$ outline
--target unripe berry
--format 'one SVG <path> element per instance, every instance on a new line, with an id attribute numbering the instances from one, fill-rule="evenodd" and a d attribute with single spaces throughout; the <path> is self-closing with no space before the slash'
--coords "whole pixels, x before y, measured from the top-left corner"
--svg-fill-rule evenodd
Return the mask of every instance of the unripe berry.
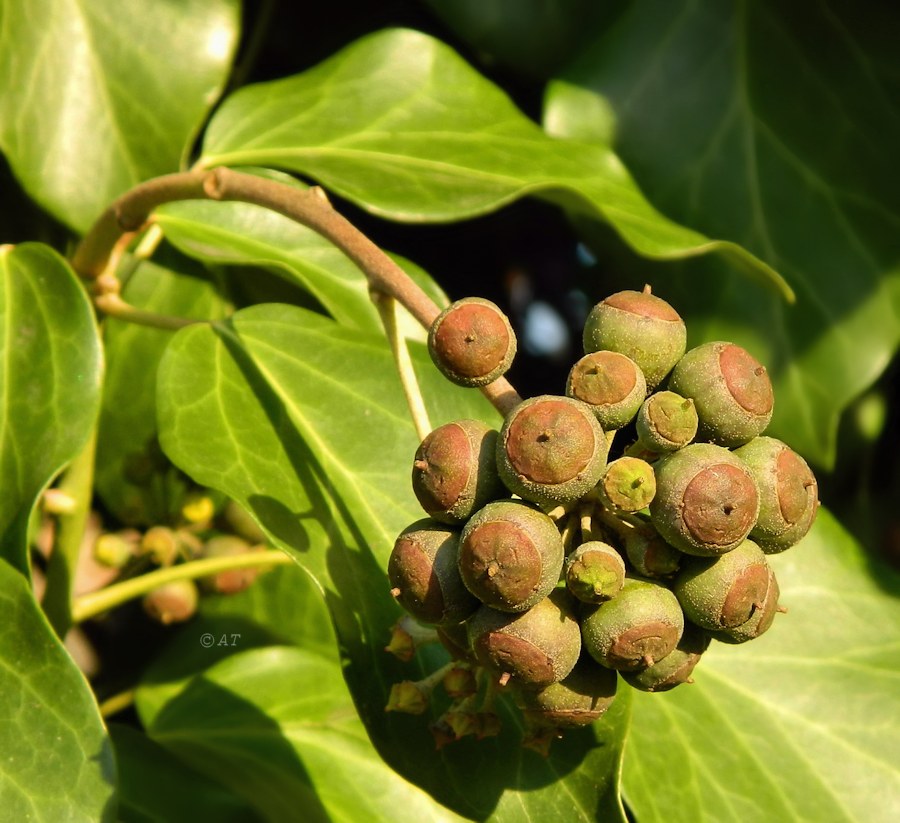
<path id="1" fill-rule="evenodd" d="M 595 486 L 606 464 L 606 441 L 602 428 L 588 406 L 579 401 L 563 396 L 543 395 L 524 401 L 508 415 L 501 430 L 498 443 L 497 462 L 501 478 L 511 491 L 528 500 L 548 504 L 572 502 L 580 498 Z"/>
<path id="2" fill-rule="evenodd" d="M 755 543 L 746 539 L 741 545 L 724 555 L 713 558 L 690 558 L 673 584 L 673 590 L 684 612 L 686 618 L 701 628 L 712 631 L 740 626 L 750 619 L 754 611 L 762 606 L 769 588 L 770 570 L 764 553 Z"/>
<path id="3" fill-rule="evenodd" d="M 669 303 L 651 294 L 646 288 L 644 292 L 622 291 L 608 297 L 593 308 L 585 323 L 583 340 L 586 353 L 604 350 L 618 352 L 631 358 L 643 372 L 648 390 L 655 388 L 684 354 L 686 345 L 686 328 L 682 319 Z"/>
<path id="4" fill-rule="evenodd" d="M 564 679 L 576 665 L 581 649 L 581 636 L 578 623 L 571 611 L 566 591 L 557 590 L 522 614 L 511 614 L 497 611 L 487 606 L 481 607 L 467 623 L 471 645 L 479 662 L 497 673 L 503 683 L 509 682 L 524 688 L 541 688 Z"/>
<path id="5" fill-rule="evenodd" d="M 449 652 L 451 657 L 456 660 L 474 663 L 475 657 L 469 645 L 466 623 L 438 626 L 436 630 L 439 642 Z"/>
<path id="6" fill-rule="evenodd" d="M 632 513 L 642 510 L 649 505 L 656 493 L 656 481 L 652 466 L 639 458 L 624 456 L 608 464 L 600 480 L 598 487 L 602 500 L 615 510 Z"/>
<path id="7" fill-rule="evenodd" d="M 450 523 L 458 523 L 465 520 L 474 512 L 490 501 L 506 495 L 506 489 L 499 476 L 496 466 L 496 446 L 498 433 L 482 422 L 474 420 L 459 420 L 434 429 L 421 443 L 416 453 L 412 473 L 412 485 L 414 493 L 425 511 L 434 519 Z"/>
<path id="8" fill-rule="evenodd" d="M 625 577 L 625 565 L 621 557 L 613 547 L 600 541 L 589 541 L 581 545 L 566 558 L 564 566 L 564 579 L 571 594 L 581 601 L 587 603 L 598 603 L 614 597 L 622 588 Z"/>
<path id="9" fill-rule="evenodd" d="M 699 437 L 729 448 L 740 446 L 762 433 L 771 419 L 774 401 L 773 389 L 766 369 L 743 348 L 729 342 L 710 342 L 687 352 L 674 368 L 668 385 L 671 390 L 694 400 L 699 421 Z"/>
<path id="10" fill-rule="evenodd" d="M 648 526 L 647 528 L 636 528 L 625 537 L 624 545 L 627 558 L 638 574 L 643 577 L 654 578 L 669 578 L 677 572 L 685 555 L 667 543 L 653 528 Z"/>
<path id="11" fill-rule="evenodd" d="M 768 630 L 771 626 L 777 613 L 787 610 L 779 606 L 780 589 L 774 572 L 770 570 L 769 586 L 765 597 L 761 605 L 755 609 L 749 620 L 739 626 L 713 633 L 715 639 L 728 643 L 735 644 L 742 643 L 757 638 Z"/>
<path id="12" fill-rule="evenodd" d="M 662 537 L 676 548 L 689 554 L 708 556 L 723 554 L 735 548 L 745 539 L 755 524 L 759 510 L 759 496 L 755 480 L 745 464 L 726 449 L 712 444 L 692 444 L 659 460 L 654 466 L 657 482 L 657 493 L 650 507 L 651 520 Z"/>
<path id="13" fill-rule="evenodd" d="M 573 367 L 568 376 L 566 394 L 589 405 L 605 431 L 622 428 L 633 419 L 646 395 L 646 381 L 639 367 L 628 356 L 610 351 L 596 351 L 583 356 Z"/>
<path id="14" fill-rule="evenodd" d="M 392 590 L 403 608 L 420 622 L 437 625 L 459 623 L 473 613 L 478 606 L 478 602 L 467 590 L 460 579 L 457 563 L 459 534 L 444 525 L 428 519 L 422 519 L 408 526 L 397 538 L 388 563 L 388 574 Z"/>
<path id="15" fill-rule="evenodd" d="M 710 642 L 709 635 L 690 624 L 685 624 L 685 630 L 675 650 L 646 669 L 635 672 L 623 672 L 622 677 L 631 686 L 640 690 L 650 692 L 660 692 L 669 690 L 683 683 L 693 683 L 692 673 Z"/>
<path id="16" fill-rule="evenodd" d="M 186 621 L 196 613 L 199 596 L 197 587 L 192 580 L 175 580 L 158 587 L 149 592 L 143 599 L 143 607 L 146 613 L 153 619 L 165 625 Z"/>
<path id="17" fill-rule="evenodd" d="M 789 548 L 805 536 L 814 521 L 818 507 L 817 482 L 807 463 L 784 443 L 771 437 L 758 437 L 733 452 L 748 465 L 758 485 L 760 493 L 760 513 L 756 524 L 750 535 L 766 553 L 776 553 Z"/>
<path id="18" fill-rule="evenodd" d="M 522 711 L 528 727 L 535 729 L 546 727 L 556 729 L 573 728 L 588 725 L 604 714 L 615 698 L 617 687 L 617 677 L 615 671 L 598 665 L 588 657 L 582 656 L 570 674 L 560 682 L 552 684 L 538 691 L 519 690 L 515 695 L 516 703 Z"/>
<path id="19" fill-rule="evenodd" d="M 450 381 L 459 385 L 473 387 L 482 386 L 494 381 L 508 370 L 516 353 L 516 339 L 508 319 L 495 303 L 481 298 L 470 297 L 452 303 L 434 321 L 428 336 L 428 348 L 435 365 Z"/>
<path id="20" fill-rule="evenodd" d="M 485 604 L 505 612 L 526 611 L 549 594 L 558 581 L 564 555 L 563 543 L 556 526 L 548 516 L 524 502 L 508 500 L 490 503 L 470 518 L 462 532 L 459 548 L 459 572 L 467 589 Z"/>
<path id="21" fill-rule="evenodd" d="M 648 397 L 642 405 L 637 415 L 636 426 L 639 444 L 651 452 L 666 453 L 680 449 L 692 442 L 696 435 L 698 427 L 698 418 L 693 400 L 689 399 L 670 391 L 662 391 Z"/>
<path id="22" fill-rule="evenodd" d="M 198 582 L 205 591 L 226 594 L 233 594 L 244 590 L 252 584 L 260 573 L 260 568 L 242 568 L 240 569 L 231 569 L 201 578 Z M 203 548 L 203 555 L 210 558 L 221 557 L 232 557 L 251 552 L 263 551 L 265 547 L 261 545 L 253 546 L 241 538 L 233 535 L 218 535 L 207 541 Z"/>
<path id="23" fill-rule="evenodd" d="M 628 578 L 619 594 L 611 600 L 598 606 L 582 619 L 582 635 L 585 648 L 596 661 L 602 665 L 622 671 L 633 671 L 650 666 L 674 650 L 682 634 L 684 626 L 683 614 L 676 598 L 668 589 L 649 581 Z"/>

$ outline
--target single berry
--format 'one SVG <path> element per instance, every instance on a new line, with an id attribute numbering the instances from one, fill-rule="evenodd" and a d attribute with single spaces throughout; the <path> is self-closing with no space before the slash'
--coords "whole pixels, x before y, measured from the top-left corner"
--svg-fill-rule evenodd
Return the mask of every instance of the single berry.
<path id="1" fill-rule="evenodd" d="M 494 381 L 508 370 L 516 353 L 516 339 L 508 319 L 495 303 L 481 298 L 470 297 L 452 303 L 434 320 L 428 336 L 428 348 L 435 365 L 452 383 L 471 387 L 482 386 Z"/>
<path id="2" fill-rule="evenodd" d="M 470 643 L 479 662 L 496 672 L 503 684 L 510 683 L 526 688 L 541 688 L 564 679 L 576 665 L 581 649 L 581 636 L 578 623 L 572 613 L 567 593 L 559 589 L 524 613 L 511 614 L 498 611 L 483 605 L 467 623 Z"/>
<path id="3" fill-rule="evenodd" d="M 693 400 L 670 391 L 662 391 L 647 397 L 637 414 L 636 425 L 639 445 L 650 451 L 658 453 L 666 453 L 680 449 L 692 442 L 696 435 L 698 427 L 698 417 Z"/>
<path id="4" fill-rule="evenodd" d="M 605 431 L 618 429 L 626 425 L 633 419 L 645 397 L 647 390 L 645 378 L 637 364 L 625 355 L 610 351 L 597 351 L 585 355 L 572 367 L 567 380 L 566 395 L 589 405 Z"/>
<path id="5" fill-rule="evenodd" d="M 708 556 L 723 554 L 735 548 L 745 539 L 755 524 L 759 511 L 759 495 L 754 478 L 745 464 L 726 449 L 712 444 L 692 444 L 659 460 L 654 466 L 657 483 L 657 493 L 650 505 L 651 520 L 661 536 L 674 547 L 689 554 Z"/>
<path id="6" fill-rule="evenodd" d="M 154 563 L 163 566 L 171 566 L 177 558 L 179 553 L 178 538 L 172 529 L 162 526 L 153 526 L 145 532 L 140 545 L 140 553 L 149 556 Z"/>
<path id="7" fill-rule="evenodd" d="M 635 528 L 624 539 L 625 552 L 629 562 L 640 576 L 651 578 L 664 578 L 671 577 L 679 570 L 684 554 L 667 543 L 651 526 L 645 528 Z"/>
<path id="8" fill-rule="evenodd" d="M 684 622 L 682 611 L 674 595 L 666 588 L 650 581 L 627 579 L 621 591 L 612 599 L 598 606 L 584 616 L 581 625 L 584 647 L 599 664 L 622 671 L 633 671 L 650 666 L 674 650 L 683 632 Z"/>
<path id="9" fill-rule="evenodd" d="M 652 465 L 636 457 L 624 456 L 608 464 L 599 482 L 598 487 L 602 500 L 615 510 L 633 513 L 642 510 L 650 504 L 656 493 L 656 480 Z"/>
<path id="10" fill-rule="evenodd" d="M 260 573 L 260 568 L 242 568 L 240 569 L 231 569 L 201 578 L 198 582 L 204 591 L 226 594 L 234 594 L 244 590 L 252 584 Z M 203 548 L 203 556 L 210 558 L 235 557 L 246 553 L 262 551 L 265 547 L 261 545 L 253 546 L 238 536 L 224 534 L 213 537 L 206 542 Z"/>
<path id="11" fill-rule="evenodd" d="M 498 439 L 497 462 L 501 478 L 512 492 L 537 503 L 551 504 L 571 502 L 580 498 L 595 486 L 606 464 L 606 438 L 597 420 L 587 404 L 567 397 L 544 395 L 523 401 L 506 418 Z"/>
<path id="12" fill-rule="evenodd" d="M 141 539 L 140 533 L 133 529 L 125 529 L 117 532 L 100 534 L 93 545 L 93 555 L 95 560 L 102 565 L 110 568 L 121 569 L 137 555 Z"/>
<path id="13" fill-rule="evenodd" d="M 792 546 L 805 536 L 814 521 L 818 507 L 818 492 L 816 479 L 806 462 L 783 442 L 769 437 L 758 437 L 733 452 L 748 466 L 758 485 L 760 493 L 760 512 L 757 522 L 750 535 L 766 553 L 777 553 Z"/>
<path id="14" fill-rule="evenodd" d="M 434 519 L 450 523 L 463 522 L 474 512 L 490 501 L 506 495 L 506 489 L 498 474 L 496 466 L 496 447 L 498 433 L 482 422 L 474 420 L 461 420 L 444 425 L 431 432 L 421 443 L 415 455 L 412 473 L 412 485 L 414 493 L 425 511 Z"/>
<path id="15" fill-rule="evenodd" d="M 579 600 L 586 603 L 598 603 L 614 597 L 622 588 L 625 577 L 625 565 L 620 555 L 611 545 L 598 541 L 589 541 L 581 545 L 566 558 L 564 565 L 564 577 L 568 590 Z"/>
<path id="16" fill-rule="evenodd" d="M 469 645 L 467 629 L 465 623 L 438 626 L 436 631 L 439 642 L 449 653 L 454 660 L 476 663 L 474 655 Z"/>
<path id="17" fill-rule="evenodd" d="M 522 711 L 528 727 L 532 729 L 545 728 L 562 729 L 588 725 L 604 714 L 615 698 L 617 687 L 616 671 L 597 665 L 590 657 L 582 656 L 570 674 L 560 682 L 552 684 L 538 691 L 518 690 L 515 695 L 516 703 Z"/>
<path id="18" fill-rule="evenodd" d="M 770 578 L 767 593 L 761 605 L 755 609 L 749 620 L 739 626 L 713 633 L 715 639 L 732 644 L 742 643 L 757 638 L 768 630 L 771 626 L 777 613 L 787 610 L 779 606 L 780 589 L 774 572 L 770 571 Z"/>
<path id="19" fill-rule="evenodd" d="M 507 612 L 526 611 L 549 594 L 558 581 L 564 555 L 563 542 L 552 519 L 525 502 L 509 500 L 490 503 L 471 517 L 463 529 L 460 539 L 458 561 L 462 581 L 470 592 L 482 602 L 496 609 Z"/>
<path id="20" fill-rule="evenodd" d="M 766 369 L 743 348 L 728 342 L 711 342 L 688 351 L 675 367 L 669 382 L 669 389 L 694 400 L 699 421 L 698 433 L 700 438 L 731 448 L 744 444 L 763 432 L 771 419 L 774 401 L 773 389 Z"/>
<path id="21" fill-rule="evenodd" d="M 199 596 L 197 587 L 192 580 L 175 580 L 151 590 L 143 599 L 143 607 L 146 613 L 153 619 L 165 625 L 186 621 L 196 613 Z"/>
<path id="22" fill-rule="evenodd" d="M 693 682 L 692 673 L 710 642 L 709 635 L 690 624 L 685 624 L 685 629 L 681 639 L 675 649 L 668 655 L 647 668 L 636 672 L 623 672 L 622 677 L 631 686 L 642 691 L 653 692 L 667 691 L 681 684 Z"/>
<path id="23" fill-rule="evenodd" d="M 622 291 L 608 297 L 592 309 L 585 324 L 583 338 L 585 353 L 603 350 L 618 352 L 631 358 L 643 372 L 648 389 L 654 389 L 672 369 L 686 350 L 686 328 L 682 319 L 669 303 L 651 294 L 648 287 L 644 292 Z"/>
<path id="24" fill-rule="evenodd" d="M 762 606 L 769 588 L 770 570 L 764 553 L 753 541 L 745 540 L 738 547 L 724 555 L 712 558 L 689 558 L 673 585 L 673 590 L 684 612 L 686 618 L 701 628 L 712 631 L 739 626 L 749 620 L 755 610 Z"/>
<path id="25" fill-rule="evenodd" d="M 438 625 L 459 623 L 473 613 L 478 606 L 478 602 L 468 591 L 460 578 L 457 563 L 459 534 L 445 525 L 429 519 L 422 519 L 408 526 L 397 538 L 388 562 L 388 574 L 393 593 L 406 611 L 423 623 Z"/>

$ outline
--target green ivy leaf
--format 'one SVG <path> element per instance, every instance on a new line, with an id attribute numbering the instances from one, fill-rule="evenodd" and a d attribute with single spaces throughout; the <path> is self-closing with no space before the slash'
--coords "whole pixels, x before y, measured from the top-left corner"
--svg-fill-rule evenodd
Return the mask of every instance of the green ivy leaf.
<path id="1" fill-rule="evenodd" d="M 520 748 L 512 714 L 501 737 L 476 744 L 465 741 L 436 753 L 424 718 L 388 715 L 383 710 L 391 683 L 422 676 L 422 663 L 401 665 L 382 650 L 399 612 L 389 595 L 385 566 L 397 532 L 421 515 L 409 485 L 409 464 L 417 444 L 389 351 L 381 339 L 337 326 L 327 319 L 293 307 L 272 305 L 244 309 L 221 326 L 185 329 L 174 338 L 160 366 L 158 393 L 161 441 L 169 456 L 200 483 L 220 489 L 251 511 L 276 544 L 290 551 L 314 576 L 325 593 L 340 642 L 349 659 L 345 674 L 358 710 L 372 738 L 391 765 L 458 813 L 479 819 L 518 820 L 524 816 L 592 820 L 598 807 L 617 809 L 617 768 L 628 711 L 628 694 L 618 699 L 606 722 L 563 739 L 548 760 Z M 448 385 L 433 367 L 423 346 L 412 345 L 412 354 L 434 426 L 466 416 L 500 422 L 479 393 Z M 430 655 L 427 668 L 435 667 L 439 658 Z"/>
<path id="2" fill-rule="evenodd" d="M 88 439 L 98 412 L 103 365 L 101 348 L 92 309 L 85 292 L 67 263 L 49 247 L 34 242 L 15 246 L 0 246 L 0 475 L 3 479 L 3 493 L 0 497 L 0 556 L 27 574 L 26 539 L 28 520 L 38 495 L 67 462 L 76 456 Z"/>
<path id="3" fill-rule="evenodd" d="M 198 820 L 214 820 L 218 823 L 250 823 L 259 819 L 248 804 L 242 802 L 220 785 L 175 759 L 168 751 L 141 732 L 120 724 L 111 724 L 109 730 L 118 763 L 120 805 L 118 819 L 121 823 L 194 823 Z"/>
<path id="4" fill-rule="evenodd" d="M 0 713 L 4 719 L 0 727 L 0 791 L 4 819 L 39 823 L 111 821 L 115 819 L 115 766 L 112 750 L 90 688 L 44 618 L 24 577 L 0 558 Z"/>
<path id="5" fill-rule="evenodd" d="M 821 465 L 833 465 L 839 412 L 880 375 L 900 341 L 900 172 L 891 159 L 900 140 L 900 122 L 896 107 L 900 55 L 883 34 L 900 24 L 896 6 L 873 3 L 703 1 L 696 3 L 639 0 L 549 90 L 545 121 L 554 135 L 607 143 L 609 126 L 599 110 L 613 113 L 617 149 L 653 202 L 672 216 L 708 233 L 740 243 L 787 276 L 799 299 L 793 308 L 759 290 L 748 289 L 717 265 L 686 266 L 676 300 L 693 332 L 703 339 L 732 339 L 755 348 L 774 373 L 777 400 L 772 430 Z"/>
<path id="6" fill-rule="evenodd" d="M 106 507 L 122 522 L 131 525 L 149 525 L 168 522 L 173 503 L 177 506 L 178 495 L 173 493 L 178 481 L 169 476 L 173 471 L 158 452 L 155 412 L 155 377 L 158 365 L 172 332 L 107 318 L 104 333 L 107 368 L 100 419 L 95 485 Z M 200 320 L 222 318 L 230 306 L 214 283 L 199 275 L 143 261 L 126 283 L 123 296 L 131 305 L 160 314 Z"/>
<path id="7" fill-rule="evenodd" d="M 641 823 L 695 823 L 699 820 L 739 820 L 749 823 L 778 820 L 853 821 L 876 823 L 894 821 L 900 798 L 900 720 L 896 700 L 900 683 L 896 657 L 900 646 L 900 577 L 885 568 L 872 569 L 863 549 L 822 509 L 813 531 L 797 548 L 771 558 L 782 590 L 781 603 L 789 608 L 763 637 L 739 648 L 714 643 L 694 673 L 695 684 L 664 695 L 636 695 L 624 771 L 625 797 Z"/>
<path id="8" fill-rule="evenodd" d="M 790 290 L 775 271 L 733 243 L 711 240 L 664 217 L 647 202 L 617 156 L 607 147 L 551 139 L 514 107 L 505 94 L 478 74 L 446 45 L 414 30 L 390 30 L 365 37 L 312 70 L 292 78 L 246 87 L 228 98 L 212 119 L 204 140 L 202 163 L 206 166 L 252 164 L 278 166 L 315 177 L 336 192 L 378 215 L 413 222 L 457 220 L 488 212 L 528 194 L 537 194 L 608 221 L 637 252 L 653 258 L 672 259 L 719 251 L 734 265 L 790 295 Z"/>
<path id="9" fill-rule="evenodd" d="M 112 6 L 103 0 L 10 0 L 0 5 L 0 143 L 23 187 L 46 209 L 73 228 L 84 231 L 111 200 L 143 179 L 177 170 L 206 114 L 222 90 L 239 36 L 239 0 L 183 0 L 177 3 L 147 3 L 142 0 L 123 0 Z"/>

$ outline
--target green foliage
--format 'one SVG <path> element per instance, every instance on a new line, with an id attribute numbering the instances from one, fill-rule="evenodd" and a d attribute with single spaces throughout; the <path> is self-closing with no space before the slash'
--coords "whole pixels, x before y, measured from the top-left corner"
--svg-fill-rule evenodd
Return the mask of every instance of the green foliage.
<path id="1" fill-rule="evenodd" d="M 141 181 L 188 167 L 229 166 L 300 189 L 313 180 L 335 198 L 335 207 L 400 251 L 441 223 L 481 218 L 531 195 L 559 207 L 598 260 L 581 285 L 592 294 L 651 283 L 686 317 L 690 344 L 735 339 L 769 368 L 777 394 L 772 432 L 823 467 L 835 464 L 840 413 L 880 377 L 900 344 L 899 183 L 892 153 L 898 144 L 896 10 L 876 3 L 620 2 L 424 2 L 462 39 L 452 44 L 400 27 L 370 32 L 311 68 L 306 54 L 275 52 L 293 7 L 250 12 L 237 67 L 240 4 L 234 0 L 107 4 L 10 1 L 0 4 L 0 148 L 24 195 L 5 185 L 0 204 L 0 243 L 26 235 L 50 242 L 0 246 L 0 694 L 0 809 L 15 820 L 354 820 L 603 821 L 791 820 L 887 822 L 900 810 L 897 711 L 900 580 L 825 508 L 802 545 L 772 559 L 788 610 L 759 641 L 736 647 L 713 643 L 689 685 L 661 695 L 624 689 L 601 720 L 554 743 L 548 758 L 521 747 L 521 717 L 501 698 L 502 734 L 436 749 L 428 727 L 450 703 L 440 687 L 425 718 L 384 712 L 392 683 L 424 677 L 449 659 L 440 644 L 425 645 L 405 664 L 384 651 L 400 609 L 389 593 L 386 564 L 397 532 L 423 515 L 409 484 L 418 439 L 367 280 L 348 256 L 315 232 L 255 203 L 165 202 L 124 251 L 116 267 L 124 299 L 165 329 L 93 314 L 94 283 L 80 283 L 61 253 L 73 254 L 65 231 L 85 232 L 110 201 Z M 249 528 L 297 562 L 267 571 L 244 593 L 204 596 L 192 622 L 152 636 L 138 610 L 119 610 L 96 628 L 104 656 L 90 685 L 60 641 L 88 586 L 106 582 L 89 560 L 92 506 L 104 529 L 169 525 L 185 557 L 212 535 Z M 401 307 L 401 325 L 432 427 L 462 418 L 502 422 L 482 394 L 447 384 L 427 356 L 424 332 Z M 849 478 L 889 499 L 900 480 L 883 480 L 898 399 L 882 384 L 879 412 L 843 465 Z M 463 288 L 449 265 L 432 276 L 407 258 L 391 256 L 439 307 Z M 873 535 L 892 512 L 852 509 L 821 474 L 822 497 Z M 134 712 L 105 730 L 96 697 L 134 689 Z M 51 516 L 34 503 L 62 471 L 63 509 Z M 189 491 L 201 494 L 210 511 L 194 523 L 183 510 Z M 463 241 L 479 247 L 493 223 L 460 225 Z M 242 505 L 254 523 L 239 527 L 222 512 L 226 499 Z M 544 128 L 522 112 L 544 92 Z M 150 561 L 137 557 L 122 572 L 140 581 Z M 292 74 L 273 81 L 269 48 Z M 197 321 L 174 333 L 172 317 Z"/>

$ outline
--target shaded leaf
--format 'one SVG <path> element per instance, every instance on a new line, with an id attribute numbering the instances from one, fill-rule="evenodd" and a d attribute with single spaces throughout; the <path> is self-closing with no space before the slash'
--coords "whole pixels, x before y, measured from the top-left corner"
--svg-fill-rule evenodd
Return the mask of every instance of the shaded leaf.
<path id="1" fill-rule="evenodd" d="M 100 418 L 96 473 L 96 488 L 107 508 L 123 523 L 131 525 L 150 525 L 169 522 L 173 506 L 177 509 L 181 486 L 171 467 L 158 451 L 155 412 L 155 378 L 158 364 L 173 332 L 106 318 L 104 333 L 107 367 Z M 123 289 L 123 298 L 136 307 L 160 314 L 193 319 L 219 319 L 227 313 L 229 305 L 214 283 L 190 273 L 149 262 L 142 262 Z"/>
<path id="2" fill-rule="evenodd" d="M 262 820 L 252 809 L 220 785 L 177 760 L 165 749 L 141 732 L 120 724 L 111 724 L 109 730 L 118 765 L 120 806 L 118 820 L 128 823 L 194 823 L 198 820 L 214 820 L 223 823 L 249 823 Z"/>
<path id="3" fill-rule="evenodd" d="M 252 164 L 278 166 L 315 177 L 333 190 L 374 213 L 394 219 L 417 222 L 457 220 L 489 212 L 527 194 L 538 194 L 605 220 L 638 252 L 649 257 L 671 259 L 719 251 L 735 266 L 781 289 L 780 275 L 736 245 L 711 239 L 668 220 L 648 203 L 616 155 L 607 147 L 551 139 L 509 102 L 504 93 L 480 76 L 444 44 L 417 31 L 390 30 L 367 36 L 303 75 L 244 88 L 231 96 L 215 114 L 205 136 L 202 161 L 206 166 Z"/>
<path id="4" fill-rule="evenodd" d="M 24 577 L 0 558 L 0 714 L 4 718 L 0 728 L 0 795 L 5 820 L 57 823 L 62 820 L 91 822 L 115 820 L 114 788 L 116 771 L 112 750 L 92 694 L 86 682 L 44 618 Z"/>
<path id="5" fill-rule="evenodd" d="M 239 22 L 238 0 L 185 0 L 181 2 L 148 4 L 139 0 L 124 0 L 112 6 L 103 0 L 9 0 L 0 6 L 0 144 L 16 175 L 30 195 L 55 216 L 75 229 L 85 230 L 108 203 L 137 182 L 162 173 L 176 171 L 206 113 L 221 93 L 237 41 Z"/>
<path id="6" fill-rule="evenodd" d="M 876 3 L 772 2 L 665 2 L 639 0 L 579 58 L 549 92 L 545 120 L 553 134 L 606 143 L 609 126 L 597 111 L 613 111 L 617 149 L 653 202 L 675 218 L 746 247 L 785 275 L 798 294 L 794 308 L 759 290 L 749 289 L 713 261 L 685 268 L 675 297 L 697 339 L 732 339 L 753 349 L 774 374 L 777 401 L 772 431 L 821 465 L 833 464 L 838 416 L 844 407 L 879 376 L 900 341 L 900 172 L 892 158 L 900 139 L 900 111 L 897 106 L 900 56 L 885 34 L 900 25 L 896 6 Z"/>
<path id="7" fill-rule="evenodd" d="M 563 739 L 548 760 L 519 748 L 514 716 L 508 715 L 502 737 L 475 743 L 467 740 L 436 753 L 424 718 L 386 715 L 383 710 L 391 683 L 422 676 L 422 661 L 404 666 L 381 651 L 399 613 L 388 592 L 385 564 L 398 531 L 421 515 L 409 486 L 410 462 L 417 443 L 388 349 L 382 340 L 340 327 L 325 318 L 292 307 L 271 305 L 242 310 L 222 327 L 184 329 L 172 342 L 159 369 L 161 442 L 172 459 L 199 482 L 219 488 L 251 510 L 276 544 L 292 552 L 323 587 L 341 645 L 349 660 L 344 672 L 361 717 L 376 745 L 392 766 L 458 812 L 474 819 L 519 820 L 524 816 L 592 820 L 598 807 L 616 804 L 616 769 L 629 706 L 623 695 L 607 722 Z M 478 393 L 448 385 L 433 367 L 423 347 L 414 345 L 411 352 L 434 426 L 467 416 L 500 422 Z M 429 670 L 447 657 L 426 655 Z"/>
<path id="8" fill-rule="evenodd" d="M 0 475 L 3 479 L 3 493 L 0 498 L 0 555 L 24 572 L 26 568 L 26 534 L 28 519 L 38 494 L 87 441 L 99 408 L 102 370 L 102 354 L 93 312 L 85 292 L 67 263 L 49 247 L 31 242 L 19 246 L 0 246 Z"/>
<path id="9" fill-rule="evenodd" d="M 748 645 L 736 647 L 714 643 L 694 672 L 695 684 L 663 695 L 636 694 L 624 774 L 625 798 L 642 823 L 656 821 L 671 823 L 722 820 L 760 821 L 791 820 L 888 822 L 894 820 L 900 803 L 900 713 L 898 709 L 900 630 L 900 578 L 891 570 L 870 567 L 863 550 L 823 509 L 812 532 L 798 547 L 772 558 L 788 613 L 778 617 L 769 632 Z"/>

